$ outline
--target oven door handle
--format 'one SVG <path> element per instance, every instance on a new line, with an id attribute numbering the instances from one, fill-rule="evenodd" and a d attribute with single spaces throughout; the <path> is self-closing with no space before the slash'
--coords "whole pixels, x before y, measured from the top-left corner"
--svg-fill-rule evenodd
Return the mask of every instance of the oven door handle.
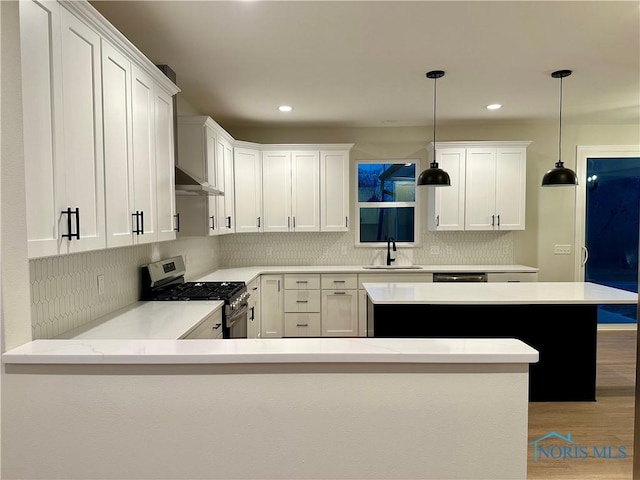
<path id="1" fill-rule="evenodd" d="M 244 304 L 242 308 L 236 312 L 233 313 L 233 315 L 228 317 L 227 320 L 227 328 L 230 328 L 237 323 L 240 319 L 239 317 L 243 316 L 244 314 L 248 312 L 248 303 Z"/>

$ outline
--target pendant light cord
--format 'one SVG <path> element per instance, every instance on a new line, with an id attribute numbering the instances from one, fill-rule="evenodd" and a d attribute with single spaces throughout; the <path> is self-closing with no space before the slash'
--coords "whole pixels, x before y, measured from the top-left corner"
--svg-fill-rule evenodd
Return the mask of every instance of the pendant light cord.
<path id="1" fill-rule="evenodd" d="M 437 82 L 437 78 L 434 78 L 434 97 L 433 106 L 434 104 L 433 113 L 433 133 L 434 151 L 435 153 L 436 132 L 436 102 L 437 94 L 436 96 Z M 434 159 L 435 161 L 435 156 Z"/>
<path id="2" fill-rule="evenodd" d="M 562 138 L 562 109 L 563 101 L 562 97 L 563 89 L 563 77 L 560 77 L 560 84 L 559 117 L 559 135 L 558 158 L 558 163 L 562 166 L 561 154 Z"/>

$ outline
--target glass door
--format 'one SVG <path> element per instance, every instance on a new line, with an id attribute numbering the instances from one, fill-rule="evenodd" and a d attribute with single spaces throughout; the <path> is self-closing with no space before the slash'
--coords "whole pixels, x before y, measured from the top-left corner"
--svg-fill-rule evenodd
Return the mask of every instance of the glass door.
<path id="1" fill-rule="evenodd" d="M 587 157 L 586 162 L 586 181 L 582 180 L 585 190 L 584 235 L 583 263 L 584 267 L 584 281 L 606 285 L 638 293 L 638 256 L 640 213 L 640 157 Z M 637 319 L 637 305 L 606 305 L 599 308 L 598 323 L 635 323 Z"/>

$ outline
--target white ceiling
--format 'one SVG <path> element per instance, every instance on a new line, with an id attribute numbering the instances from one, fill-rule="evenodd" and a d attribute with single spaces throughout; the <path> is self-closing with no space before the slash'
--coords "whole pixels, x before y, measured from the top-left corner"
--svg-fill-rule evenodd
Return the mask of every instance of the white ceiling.
<path id="1" fill-rule="evenodd" d="M 563 80 L 563 123 L 640 124 L 640 1 L 285 1 L 117 1 L 90 2 L 156 64 L 167 64 L 176 72 L 181 94 L 202 113 L 210 115 L 223 126 L 412 126 L 433 124 L 433 82 L 424 73 L 440 68 L 447 74 L 437 81 L 437 124 L 452 122 L 558 120 L 560 80 L 550 77 L 554 70 L 569 69 L 574 73 Z M 276 110 L 278 105 L 291 104 L 295 109 L 287 115 Z M 488 103 L 503 103 L 503 109 L 491 112 L 484 108 Z"/>

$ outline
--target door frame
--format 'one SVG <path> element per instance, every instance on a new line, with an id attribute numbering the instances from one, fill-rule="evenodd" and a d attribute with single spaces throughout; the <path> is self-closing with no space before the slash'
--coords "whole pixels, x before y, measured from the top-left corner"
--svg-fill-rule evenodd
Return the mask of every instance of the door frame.
<path id="1" fill-rule="evenodd" d="M 578 145 L 576 152 L 576 172 L 579 182 L 576 188 L 575 207 L 575 236 L 574 240 L 575 250 L 575 254 L 574 281 L 584 281 L 585 276 L 584 259 L 585 244 L 586 204 L 586 181 L 587 159 L 592 158 L 615 158 L 636 157 L 640 158 L 640 145 L 600 145 L 582 146 Z"/>

